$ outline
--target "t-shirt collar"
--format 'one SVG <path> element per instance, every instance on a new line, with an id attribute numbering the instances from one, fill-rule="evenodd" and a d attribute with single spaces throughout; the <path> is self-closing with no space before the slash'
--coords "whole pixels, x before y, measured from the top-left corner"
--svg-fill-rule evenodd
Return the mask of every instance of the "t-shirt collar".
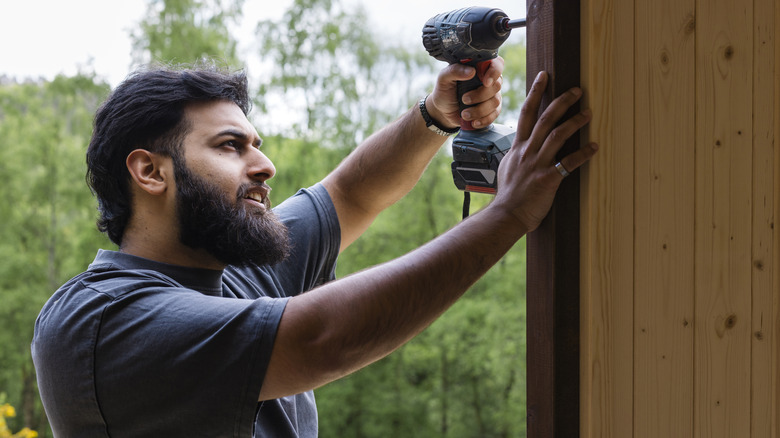
<path id="1" fill-rule="evenodd" d="M 222 276 L 223 270 L 216 270 L 188 267 L 164 263 L 125 253 L 100 249 L 93 262 L 90 266 L 90 270 L 107 263 L 119 268 L 128 270 L 141 269 L 156 271 L 171 278 L 182 285 L 208 295 L 215 295 L 220 296 L 222 292 Z"/>

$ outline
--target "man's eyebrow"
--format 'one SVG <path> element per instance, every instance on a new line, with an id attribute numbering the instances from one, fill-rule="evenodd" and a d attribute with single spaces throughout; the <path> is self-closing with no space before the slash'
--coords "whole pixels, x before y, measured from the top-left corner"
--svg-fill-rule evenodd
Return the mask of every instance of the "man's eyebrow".
<path id="1" fill-rule="evenodd" d="M 212 137 L 215 139 L 228 136 L 237 138 L 243 141 L 249 141 L 253 136 L 248 135 L 244 132 L 236 129 L 228 128 L 217 133 Z M 256 136 L 252 142 L 253 147 L 259 148 L 262 144 L 262 139 Z"/>

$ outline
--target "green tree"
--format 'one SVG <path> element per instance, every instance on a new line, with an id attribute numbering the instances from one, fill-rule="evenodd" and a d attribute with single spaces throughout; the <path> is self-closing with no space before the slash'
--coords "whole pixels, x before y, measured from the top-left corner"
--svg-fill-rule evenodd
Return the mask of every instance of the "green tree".
<path id="1" fill-rule="evenodd" d="M 270 198 L 275 203 L 280 202 L 295 194 L 299 189 L 311 186 L 324 178 L 343 158 L 344 154 L 340 150 L 321 147 L 317 144 L 307 140 L 289 138 L 282 135 L 264 136 L 262 151 L 271 158 L 277 171 L 275 176 L 269 183 L 273 189 Z"/>
<path id="2" fill-rule="evenodd" d="M 517 437 L 525 435 L 525 275 L 525 247 L 522 241 L 448 312 L 421 335 L 389 357 L 346 378 L 317 390 L 321 437 L 425 436 L 460 437 L 473 436 Z M 366 12 L 359 8 L 346 9 L 338 0 L 296 0 L 281 20 L 261 22 L 257 29 L 264 54 L 276 68 L 262 81 L 257 106 L 266 136 L 264 149 L 277 165 L 277 176 L 271 181 L 277 201 L 299 188 L 318 182 L 359 141 L 408 107 L 432 87 L 436 72 L 445 65 L 432 59 L 422 48 L 387 47 L 378 42 L 381 29 L 366 30 Z M 449 149 L 444 146 L 412 192 L 378 217 L 370 229 L 340 257 L 337 275 L 342 276 L 397 257 L 427 242 L 460 220 L 462 195 L 452 184 Z M 506 61 L 502 123 L 515 124 L 525 93 L 525 44 L 510 42 L 500 50 Z M 476 195 L 472 202 L 472 211 L 490 201 L 490 197 Z M 292 123 L 285 124 L 278 115 L 303 114 Z"/>
<path id="3" fill-rule="evenodd" d="M 502 86 L 503 108 L 498 120 L 499 123 L 515 126 L 519 117 L 520 109 L 525 100 L 526 92 L 526 45 L 524 37 L 515 37 L 513 34 L 508 41 L 499 50 L 499 54 L 505 59 L 504 81 Z"/>
<path id="4" fill-rule="evenodd" d="M 337 0 L 295 0 L 280 21 L 267 20 L 259 23 L 256 32 L 262 51 L 261 57 L 273 66 L 270 76 L 261 79 L 257 103 L 263 121 L 262 128 L 268 133 L 283 133 L 288 136 L 308 139 L 326 147 L 352 148 L 364 138 L 406 109 L 430 87 L 434 78 L 432 59 L 423 50 L 415 51 L 380 44 L 373 29 L 367 25 L 368 18 L 362 5 L 345 4 Z M 291 114 L 300 115 L 291 123 L 286 121 Z"/>
<path id="5" fill-rule="evenodd" d="M 43 304 L 59 285 L 83 269 L 90 261 L 98 247 L 108 244 L 95 228 L 96 211 L 92 197 L 84 181 L 86 167 L 84 156 L 89 139 L 92 115 L 108 90 L 107 85 L 96 83 L 93 76 L 81 75 L 72 78 L 60 77 L 51 82 L 7 83 L 0 86 L 0 177 L 4 182 L 0 212 L 4 225 L 0 230 L 0 315 L 0 389 L 7 393 L 8 401 L 20 408 L 23 425 L 41 431 L 47 430 L 47 423 L 38 396 L 30 350 L 34 321 Z"/>
<path id="6" fill-rule="evenodd" d="M 322 437 L 402 436 L 437 437 L 510 437 L 525 436 L 525 246 L 523 240 L 454 306 L 427 330 L 389 357 L 347 378 L 317 390 Z M 409 195 L 380 215 L 371 228 L 340 257 L 338 273 L 342 276 L 401 255 L 419 246 L 454 225 L 460 218 L 461 193 L 454 188 L 449 168 L 451 158 L 444 149 L 437 155 L 418 185 Z M 483 206 L 492 199 L 487 196 L 473 196 L 473 210 Z"/>
<path id="7" fill-rule="evenodd" d="M 5 226 L 0 232 L 0 342 L 0 389 L 8 393 L 8 401 L 20 408 L 23 423 L 46 434 L 45 419 L 36 391 L 29 349 L 34 318 L 54 289 L 89 263 L 98 247 L 112 246 L 95 228 L 95 204 L 84 182 L 84 157 L 92 115 L 109 88 L 85 74 L 49 82 L 0 85 L 0 176 L 4 180 L 0 210 Z M 524 244 L 520 244 L 439 321 L 398 352 L 359 373 L 318 390 L 322 436 L 524 436 L 524 356 Z M 262 84 L 256 106 L 263 120 L 264 150 L 275 162 L 278 172 L 272 183 L 276 202 L 321 179 L 363 138 L 409 107 L 430 88 L 441 64 L 432 60 L 422 48 L 385 47 L 364 27 L 365 11 L 349 11 L 336 0 L 296 0 L 280 22 L 261 22 L 257 28 L 265 57 L 277 67 Z M 341 276 L 401 255 L 441 233 L 459 220 L 461 195 L 452 185 L 448 149 L 443 147 L 413 192 L 376 219 L 374 226 L 341 257 L 337 274 Z M 147 16 L 134 34 L 136 61 L 191 62 L 206 56 L 224 60 L 230 67 L 240 67 L 233 38 L 227 30 L 236 22 L 243 0 L 227 1 L 151 0 Z M 503 120 L 513 124 L 525 88 L 522 74 L 514 71 L 516 63 L 524 63 L 524 47 L 507 44 L 501 51 L 507 63 Z M 282 111 L 304 114 L 298 122 L 287 126 L 274 118 Z M 491 198 L 475 197 L 473 210 Z"/>
<path id="8" fill-rule="evenodd" d="M 185 64 L 190 64 L 205 58 L 220 60 L 227 66 L 238 68 L 243 66 L 237 55 L 236 48 L 237 44 L 229 29 L 234 28 L 239 19 L 244 0 L 148 0 L 147 12 L 138 29 L 132 33 L 134 61 L 139 64 L 154 62 Z"/>

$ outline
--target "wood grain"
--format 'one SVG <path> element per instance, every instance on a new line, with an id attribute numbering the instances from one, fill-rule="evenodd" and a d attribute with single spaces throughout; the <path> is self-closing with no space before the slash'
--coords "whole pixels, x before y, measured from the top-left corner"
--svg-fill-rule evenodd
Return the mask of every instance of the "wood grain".
<path id="1" fill-rule="evenodd" d="M 697 36 L 696 189 L 696 281 L 695 398 L 695 437 L 709 438 L 743 436 L 750 430 L 751 352 L 751 268 L 753 128 L 752 118 L 753 104 L 752 82 L 753 50 L 753 15 L 752 2 L 722 2 L 714 0 L 698 0 Z"/>
<path id="2" fill-rule="evenodd" d="M 633 256 L 635 268 L 634 385 L 634 437 L 690 437 L 693 431 L 693 385 L 694 363 L 693 345 L 694 281 L 694 133 L 696 102 L 695 85 L 695 5 L 693 1 L 662 0 L 649 2 L 636 2 L 635 127 L 635 251 Z"/>
<path id="3" fill-rule="evenodd" d="M 634 143 L 633 112 L 634 102 L 634 74 L 633 3 L 616 0 L 590 0 L 582 4 L 582 85 L 585 92 L 583 104 L 594 112 L 593 120 L 585 133 L 586 141 L 595 141 L 601 145 L 599 153 L 583 171 L 582 177 L 581 248 L 582 283 L 581 300 L 581 342 L 583 347 L 581 365 L 581 437 L 631 437 L 633 429 L 633 258 L 625 255 L 633 254 Z"/>
<path id="4" fill-rule="evenodd" d="M 778 100 L 778 77 L 775 53 L 777 49 L 777 27 L 780 22 L 775 20 L 777 6 L 770 0 L 755 1 L 753 36 L 753 88 L 754 92 L 753 113 L 753 169 L 752 270 L 751 385 L 751 437 L 769 438 L 776 435 L 776 420 L 774 416 L 777 410 L 776 387 L 771 382 L 776 381 L 777 359 L 777 327 L 776 318 L 778 294 L 772 292 L 780 290 L 773 283 L 779 272 L 775 267 L 773 216 L 776 207 L 778 186 L 775 182 L 778 175 L 775 158 L 776 153 L 774 145 L 779 140 L 777 136 Z"/>
<path id="5" fill-rule="evenodd" d="M 535 438 L 560 437 L 575 437 L 579 432 L 579 361 L 580 357 L 579 292 L 579 221 L 580 171 L 575 171 L 561 183 L 551 210 L 538 228 L 527 236 L 527 289 L 527 310 L 528 436 Z M 557 96 L 579 83 L 580 16 L 579 5 L 563 0 L 533 0 L 528 7 L 528 85 L 540 70 L 547 71 L 550 78 L 542 103 L 541 112 Z M 573 136 L 564 145 L 560 153 L 566 154 L 579 147 L 579 138 Z M 564 119 L 577 112 L 578 108 L 572 108 Z"/>
<path id="6" fill-rule="evenodd" d="M 582 82 L 586 92 L 585 104 L 595 113 L 586 138 L 601 143 L 601 151 L 582 173 L 581 224 L 581 286 L 580 435 L 588 437 L 741 437 L 764 438 L 780 436 L 780 234 L 774 230 L 780 214 L 780 21 L 780 4 L 775 0 L 724 1 L 718 0 L 646 1 L 588 0 L 582 2 Z"/>

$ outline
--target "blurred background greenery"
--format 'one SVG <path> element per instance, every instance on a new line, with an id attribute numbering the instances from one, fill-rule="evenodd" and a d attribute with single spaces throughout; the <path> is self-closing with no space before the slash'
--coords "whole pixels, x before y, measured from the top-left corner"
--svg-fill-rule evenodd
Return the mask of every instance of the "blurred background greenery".
<path id="1" fill-rule="evenodd" d="M 99 248 L 114 248 L 95 228 L 96 204 L 85 183 L 85 151 L 90 137 L 92 116 L 111 86 L 87 69 L 77 74 L 46 80 L 0 79 L 0 219 L 0 394 L 17 409 L 17 417 L 7 419 L 13 430 L 29 427 L 44 437 L 51 435 L 38 395 L 29 346 L 35 319 L 45 300 L 66 280 L 86 268 Z M 353 375 L 317 390 L 321 437 L 525 437 L 525 244 L 524 239 L 442 318 L 414 340 L 389 357 Z M 264 152 L 276 163 L 277 175 L 271 182 L 276 203 L 297 191 L 320 180 L 365 137 L 409 108 L 432 88 L 437 72 L 445 65 L 430 58 L 422 47 L 390 41 L 366 26 L 366 10 L 338 0 L 294 0 L 280 19 L 258 21 L 255 34 L 262 58 L 274 66 L 270 75 L 249 76 L 255 103 L 251 118 L 264 140 Z M 236 69 L 246 66 L 231 30 L 242 16 L 243 0 L 148 0 L 146 15 L 131 31 L 134 63 L 189 63 L 208 56 Z M 339 277 L 395 257 L 425 243 L 460 220 L 462 195 L 451 182 L 449 149 L 444 146 L 412 193 L 382 214 L 369 231 L 340 257 L 338 268 Z M 497 122 L 514 126 L 525 94 L 525 42 L 513 37 L 499 51 L 506 61 L 503 113 Z M 478 194 L 472 202 L 472 211 L 490 200 Z"/>

